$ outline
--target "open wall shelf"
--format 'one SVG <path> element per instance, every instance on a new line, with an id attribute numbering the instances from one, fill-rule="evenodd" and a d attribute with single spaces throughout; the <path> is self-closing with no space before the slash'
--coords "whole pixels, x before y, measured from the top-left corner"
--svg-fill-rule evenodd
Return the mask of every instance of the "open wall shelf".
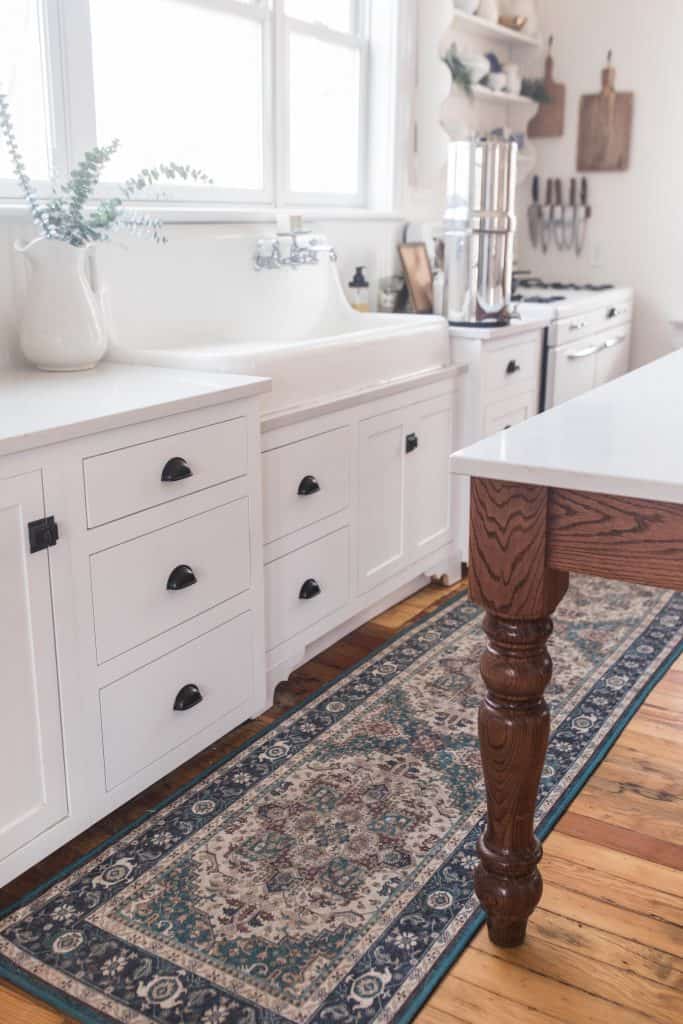
<path id="1" fill-rule="evenodd" d="M 540 38 L 534 38 L 522 33 L 488 21 L 475 15 L 469 15 L 461 11 L 453 10 L 452 27 L 455 28 L 459 25 L 471 31 L 475 31 L 480 35 L 496 42 L 536 49 L 540 48 L 541 44 Z"/>

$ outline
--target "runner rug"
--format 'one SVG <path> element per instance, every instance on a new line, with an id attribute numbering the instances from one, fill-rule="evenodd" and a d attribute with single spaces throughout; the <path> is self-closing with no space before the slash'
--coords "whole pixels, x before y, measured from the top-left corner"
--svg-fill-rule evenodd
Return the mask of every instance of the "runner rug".
<path id="1" fill-rule="evenodd" d="M 476 735 L 476 718 L 481 689 L 477 662 L 482 646 L 481 613 L 463 595 L 403 634 L 129 831 L 27 899 L 0 922 L 0 973 L 78 1021 L 138 1024 L 371 1024 L 410 1020 L 483 921 L 470 881 L 485 809 Z M 556 672 L 548 697 L 553 717 L 553 734 L 538 807 L 539 832 L 545 836 L 679 651 L 683 637 L 683 595 L 577 578 L 559 611 L 552 649 Z"/>

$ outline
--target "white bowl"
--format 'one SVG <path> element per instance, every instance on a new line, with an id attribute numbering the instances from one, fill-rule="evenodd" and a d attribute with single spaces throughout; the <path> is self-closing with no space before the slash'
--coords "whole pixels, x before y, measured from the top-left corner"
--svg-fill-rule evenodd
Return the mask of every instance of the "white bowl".
<path id="1" fill-rule="evenodd" d="M 498 92 L 503 91 L 507 84 L 507 75 L 503 72 L 491 72 L 488 76 L 487 82 L 489 86 L 493 91 Z"/>

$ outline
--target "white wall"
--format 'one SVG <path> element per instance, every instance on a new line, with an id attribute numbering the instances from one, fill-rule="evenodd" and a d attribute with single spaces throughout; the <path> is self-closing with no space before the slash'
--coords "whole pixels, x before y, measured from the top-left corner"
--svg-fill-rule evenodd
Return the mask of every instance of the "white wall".
<path id="1" fill-rule="evenodd" d="M 683 210 L 683 90 L 681 86 L 683 27 L 683 0 L 538 0 L 544 32 L 555 35 L 555 78 L 567 84 L 566 135 L 558 140 L 537 140 L 538 172 L 543 178 L 559 176 L 566 182 L 576 171 L 579 106 L 581 94 L 598 92 L 608 50 L 613 48 L 618 90 L 636 93 L 630 171 L 589 175 L 593 213 L 586 249 L 581 258 L 552 250 L 546 257 L 529 245 L 525 213 L 521 220 L 520 261 L 551 280 L 572 279 L 633 285 L 636 290 L 636 311 L 634 361 L 637 366 L 671 351 L 671 329 L 668 322 L 674 315 L 683 318 Z M 530 198 L 528 186 L 524 196 L 524 206 Z"/>

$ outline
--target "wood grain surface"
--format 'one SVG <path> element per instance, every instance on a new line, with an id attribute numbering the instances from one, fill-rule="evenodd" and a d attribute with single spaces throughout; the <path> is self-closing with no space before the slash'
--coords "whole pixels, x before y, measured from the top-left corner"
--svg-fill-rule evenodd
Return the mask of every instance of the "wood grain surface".
<path id="1" fill-rule="evenodd" d="M 546 563 L 546 538 L 548 526 L 548 492 L 546 488 L 474 478 L 471 484 L 470 543 L 470 597 L 476 603 L 499 616 L 527 620 L 541 619 L 551 614 L 566 592 L 568 584 L 567 574 L 549 569 Z"/>
<path id="2" fill-rule="evenodd" d="M 549 496 L 547 563 L 554 569 L 595 575 L 623 581 L 683 590 L 683 505 L 672 504 L 568 490 L 550 490 Z"/>

